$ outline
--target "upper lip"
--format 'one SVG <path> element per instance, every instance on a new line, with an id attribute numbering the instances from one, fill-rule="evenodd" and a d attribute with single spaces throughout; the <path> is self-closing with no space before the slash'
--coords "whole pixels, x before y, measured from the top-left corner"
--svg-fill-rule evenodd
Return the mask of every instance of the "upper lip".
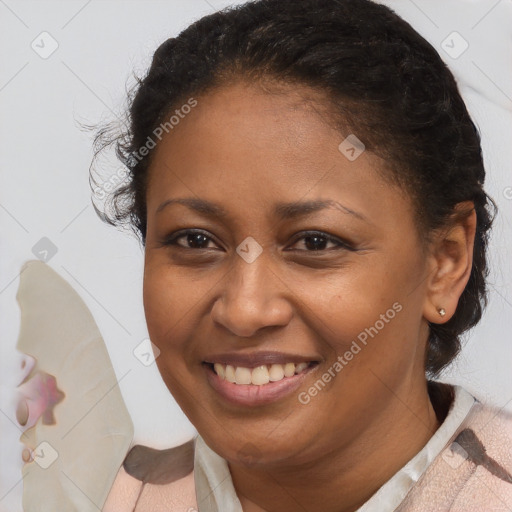
<path id="1" fill-rule="evenodd" d="M 228 353 L 219 353 L 205 357 L 204 362 L 210 364 L 221 363 L 219 364 L 230 365 L 240 367 L 252 368 L 268 364 L 279 364 L 308 362 L 319 362 L 317 357 L 304 356 L 274 351 L 244 353 L 238 353 L 234 352 Z"/>

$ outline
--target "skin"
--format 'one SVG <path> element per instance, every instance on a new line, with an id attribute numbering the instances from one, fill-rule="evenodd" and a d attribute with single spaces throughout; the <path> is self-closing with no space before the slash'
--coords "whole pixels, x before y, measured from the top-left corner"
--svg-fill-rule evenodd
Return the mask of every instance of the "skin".
<path id="1" fill-rule="evenodd" d="M 236 82 L 199 97 L 197 106 L 159 144 L 153 153 L 147 196 L 147 230 L 144 277 L 144 304 L 150 337 L 162 352 L 156 361 L 167 387 L 208 445 L 227 460 L 244 512 L 314 510 L 348 512 L 356 510 L 427 443 L 439 425 L 427 392 L 423 361 L 429 321 L 440 323 L 450 319 L 469 277 L 475 226 L 475 213 L 434 236 L 426 251 L 413 217 L 414 208 L 407 193 L 384 181 L 375 170 L 385 164 L 368 150 L 350 162 L 337 148 L 346 135 L 333 129 L 322 114 L 321 102 L 303 101 L 316 95 L 305 87 L 282 87 L 279 94 L 269 94 L 256 86 Z M 279 351 L 310 356 L 320 362 L 298 391 L 307 391 L 366 328 L 372 326 L 396 302 L 403 307 L 308 404 L 301 404 L 296 393 L 271 404 L 250 408 L 227 404 L 209 385 L 201 362 L 212 352 Z M 364 220 L 342 208 L 327 209 L 293 219 L 281 220 L 273 216 L 274 203 L 332 198 L 361 215 Z M 222 205 L 230 213 L 227 219 L 207 217 L 177 203 L 156 211 L 165 200 L 186 197 L 202 198 Z M 300 233 L 312 229 L 347 241 L 352 251 L 326 240 L 317 252 Z M 264 250 L 251 264 L 240 257 L 235 249 L 250 235 Z M 189 241 L 183 236 L 175 246 L 162 243 L 168 236 L 182 229 L 202 229 L 209 238 Z M 443 319 L 437 311 L 441 306 L 447 311 Z"/>

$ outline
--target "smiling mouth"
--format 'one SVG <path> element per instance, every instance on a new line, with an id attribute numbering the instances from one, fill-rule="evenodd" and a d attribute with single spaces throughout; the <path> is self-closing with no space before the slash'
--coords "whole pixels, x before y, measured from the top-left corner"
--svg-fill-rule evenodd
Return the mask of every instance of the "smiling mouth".
<path id="1" fill-rule="evenodd" d="M 264 386 L 270 383 L 277 382 L 308 372 L 308 371 L 319 364 L 315 361 L 308 362 L 277 364 L 278 363 L 261 365 L 253 368 L 217 363 L 204 363 L 221 379 L 234 384 L 241 385 Z"/>

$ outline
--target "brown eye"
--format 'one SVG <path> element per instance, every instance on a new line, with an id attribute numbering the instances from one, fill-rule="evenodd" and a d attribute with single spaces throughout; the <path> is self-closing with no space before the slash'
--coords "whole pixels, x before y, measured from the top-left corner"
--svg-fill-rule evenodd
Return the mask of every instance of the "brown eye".
<path id="1" fill-rule="evenodd" d="M 345 242 L 322 232 L 305 232 L 302 237 L 295 239 L 294 245 L 303 240 L 303 247 L 305 247 L 306 252 L 310 252 L 323 251 L 335 249 L 340 249 L 355 250 Z M 328 244 L 333 244 L 334 247 L 327 248 Z"/>
<path id="2" fill-rule="evenodd" d="M 167 238 L 163 242 L 163 244 L 169 246 L 173 245 L 184 249 L 208 249 L 208 243 L 213 241 L 213 239 L 205 234 L 203 231 L 197 230 L 184 230 L 173 234 Z M 185 243 L 177 243 L 181 239 L 185 239 Z"/>

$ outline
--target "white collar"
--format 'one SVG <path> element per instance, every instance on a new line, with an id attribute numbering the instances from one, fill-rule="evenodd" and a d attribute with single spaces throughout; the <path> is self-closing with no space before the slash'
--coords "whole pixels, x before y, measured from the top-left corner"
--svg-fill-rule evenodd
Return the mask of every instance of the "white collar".
<path id="1" fill-rule="evenodd" d="M 428 467 L 446 446 L 453 437 L 475 403 L 475 398 L 460 386 L 454 384 L 454 399 L 445 420 L 423 448 L 379 489 L 365 504 L 358 508 L 356 512 L 382 512 L 382 510 L 395 510 Z"/>
<path id="2" fill-rule="evenodd" d="M 423 448 L 370 498 L 370 499 L 355 512 L 382 512 L 382 510 L 394 510 L 402 501 L 408 492 L 413 487 L 430 464 L 448 443 L 468 414 L 476 399 L 461 386 L 454 385 L 454 399 L 445 420 Z M 202 437 L 198 435 L 196 439 L 194 467 L 194 476 L 198 508 L 199 512 L 243 512 L 241 504 L 236 494 L 227 462 L 207 446 Z"/>

